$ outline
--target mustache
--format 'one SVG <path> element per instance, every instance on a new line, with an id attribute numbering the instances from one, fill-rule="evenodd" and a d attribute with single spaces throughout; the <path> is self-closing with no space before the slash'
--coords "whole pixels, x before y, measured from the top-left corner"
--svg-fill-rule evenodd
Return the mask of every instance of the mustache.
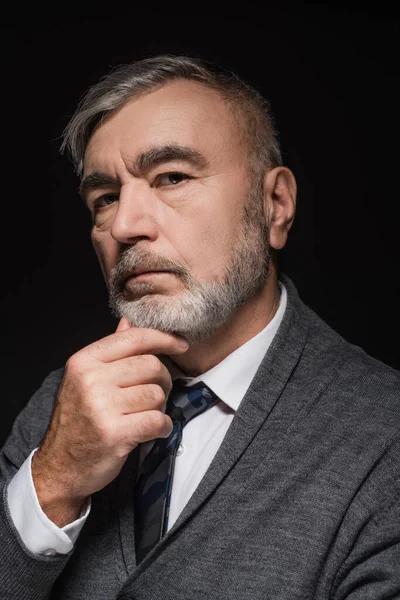
<path id="1" fill-rule="evenodd" d="M 110 272 L 109 281 L 109 287 L 122 290 L 126 280 L 136 269 L 144 269 L 150 271 L 155 270 L 172 272 L 183 280 L 186 284 L 190 285 L 193 281 L 193 277 L 189 270 L 180 262 L 149 252 L 143 248 L 131 247 L 122 251 L 115 266 Z"/>

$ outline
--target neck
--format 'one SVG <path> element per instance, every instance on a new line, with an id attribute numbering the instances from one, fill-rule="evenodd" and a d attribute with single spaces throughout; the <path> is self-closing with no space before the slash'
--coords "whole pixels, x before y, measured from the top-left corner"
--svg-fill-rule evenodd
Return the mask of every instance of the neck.
<path id="1" fill-rule="evenodd" d="M 280 295 L 276 269 L 272 267 L 268 279 L 264 287 L 259 293 L 248 300 L 245 304 L 232 314 L 229 320 L 206 339 L 191 344 L 188 350 L 182 355 L 176 355 L 169 357 L 183 372 L 187 376 L 195 377 L 204 373 L 220 363 L 225 358 L 264 329 L 273 318 L 279 306 Z"/>

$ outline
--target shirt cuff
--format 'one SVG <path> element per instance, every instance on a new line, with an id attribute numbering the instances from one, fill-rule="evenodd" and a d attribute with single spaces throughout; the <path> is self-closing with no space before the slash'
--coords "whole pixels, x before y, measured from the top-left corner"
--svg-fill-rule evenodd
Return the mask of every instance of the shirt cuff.
<path id="1" fill-rule="evenodd" d="M 11 481 L 8 487 L 8 505 L 12 520 L 25 546 L 34 554 L 48 556 L 58 554 L 66 554 L 71 551 L 90 512 L 91 504 L 90 499 L 79 518 L 61 529 L 47 517 L 41 508 L 37 496 L 32 477 L 31 466 L 32 456 L 38 449 L 34 449 L 22 465 Z"/>

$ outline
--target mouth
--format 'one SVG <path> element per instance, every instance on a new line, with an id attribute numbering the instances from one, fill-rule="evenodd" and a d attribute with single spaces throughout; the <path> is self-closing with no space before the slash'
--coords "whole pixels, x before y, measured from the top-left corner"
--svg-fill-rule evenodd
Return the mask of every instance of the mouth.
<path id="1" fill-rule="evenodd" d="M 144 280 L 152 277 L 164 275 L 171 274 L 171 271 L 163 270 L 153 270 L 137 269 L 129 274 L 124 280 L 123 284 L 124 286 L 128 283 L 133 280 L 133 281 Z"/>

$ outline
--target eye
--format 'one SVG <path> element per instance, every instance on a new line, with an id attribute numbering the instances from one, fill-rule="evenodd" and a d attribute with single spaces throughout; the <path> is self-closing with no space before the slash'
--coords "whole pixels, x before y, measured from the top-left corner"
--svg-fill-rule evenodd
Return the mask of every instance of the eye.
<path id="1" fill-rule="evenodd" d="M 156 179 L 156 184 L 161 186 L 165 186 L 169 187 L 178 185 L 184 181 L 193 178 L 185 173 L 179 172 L 171 172 L 169 173 L 160 174 Z"/>
<path id="2" fill-rule="evenodd" d="M 109 193 L 111 194 L 105 194 L 96 199 L 93 204 L 93 208 L 96 210 L 109 206 L 115 202 L 119 197 L 119 195 L 114 193 Z"/>

